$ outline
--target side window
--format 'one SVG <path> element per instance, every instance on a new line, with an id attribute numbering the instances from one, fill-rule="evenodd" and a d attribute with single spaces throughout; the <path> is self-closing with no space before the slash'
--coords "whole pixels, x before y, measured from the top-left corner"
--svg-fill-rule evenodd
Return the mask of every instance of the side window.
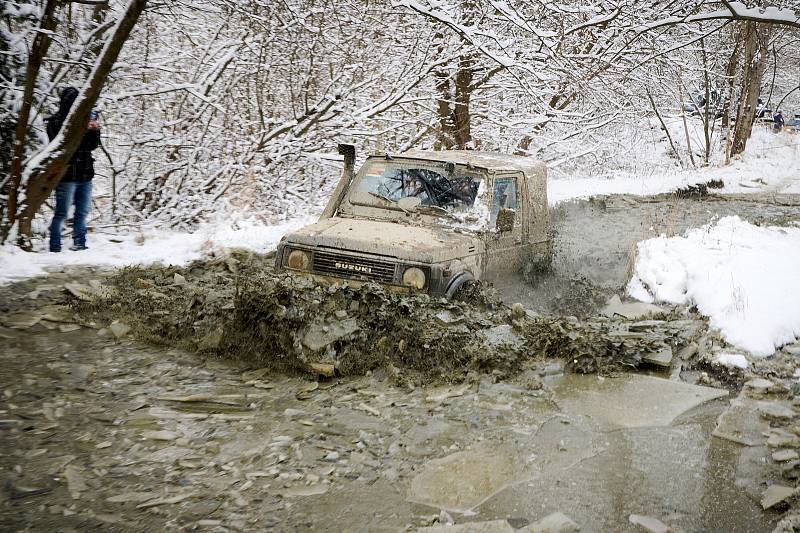
<path id="1" fill-rule="evenodd" d="M 515 178 L 498 178 L 494 180 L 494 185 L 490 217 L 490 227 L 494 227 L 499 211 L 504 208 L 509 209 L 517 209 L 517 184 Z"/>

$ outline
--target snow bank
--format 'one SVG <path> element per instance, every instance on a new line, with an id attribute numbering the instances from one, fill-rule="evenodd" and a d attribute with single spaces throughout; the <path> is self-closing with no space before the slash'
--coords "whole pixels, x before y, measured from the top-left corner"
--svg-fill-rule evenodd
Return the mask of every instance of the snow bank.
<path id="1" fill-rule="evenodd" d="M 123 266 L 159 262 L 175 265 L 182 265 L 206 256 L 219 254 L 230 248 L 243 248 L 262 253 L 274 248 L 282 236 L 288 232 L 313 222 L 312 217 L 304 217 L 276 225 L 269 225 L 253 220 L 230 221 L 204 225 L 192 233 L 178 233 L 151 227 L 123 234 L 91 233 L 88 239 L 89 250 L 72 252 L 67 249 L 72 239 L 67 236 L 62 243 L 66 249 L 60 253 L 50 253 L 46 251 L 46 243 L 38 243 L 37 253 L 27 253 L 14 246 L 0 246 L 0 283 L 43 275 L 49 270 L 78 265 L 90 265 Z"/>
<path id="2" fill-rule="evenodd" d="M 777 347 L 800 338 L 800 227 L 757 227 L 734 216 L 723 218 L 702 228 L 687 231 L 685 236 L 653 238 L 639 243 L 634 275 L 628 286 L 630 296 L 648 302 L 657 301 L 695 305 L 702 314 L 709 317 L 711 326 L 719 330 L 727 341 L 757 356 L 771 355 Z"/>
<path id="3" fill-rule="evenodd" d="M 646 149 L 636 146 L 636 160 L 645 161 L 638 171 L 623 172 L 619 171 L 607 176 L 582 175 L 578 169 L 566 177 L 553 170 L 548 177 L 548 200 L 551 206 L 563 201 L 601 195 L 619 194 L 648 195 L 671 192 L 678 188 L 719 179 L 725 186 L 712 192 L 719 193 L 800 193 L 800 136 L 784 132 L 776 135 L 769 127 L 756 125 L 744 155 L 733 160 L 729 166 L 722 166 L 722 161 L 713 161 L 712 166 L 682 169 L 665 165 L 663 156 L 654 153 L 648 154 Z M 699 140 L 699 131 L 697 121 L 690 122 Z"/>

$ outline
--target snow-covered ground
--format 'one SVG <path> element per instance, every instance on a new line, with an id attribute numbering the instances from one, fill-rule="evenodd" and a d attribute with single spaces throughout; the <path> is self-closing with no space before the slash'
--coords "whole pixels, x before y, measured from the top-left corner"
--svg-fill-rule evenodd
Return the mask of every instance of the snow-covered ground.
<path id="1" fill-rule="evenodd" d="M 551 174 L 548 185 L 548 200 L 551 205 L 568 200 L 596 195 L 619 194 L 649 195 L 670 192 L 679 187 L 721 179 L 725 184 L 724 188 L 713 191 L 719 193 L 750 193 L 755 192 L 800 193 L 800 136 L 787 133 L 775 134 L 766 128 L 759 127 L 754 129 L 745 154 L 733 160 L 729 166 L 712 166 L 693 169 L 682 169 L 664 170 L 663 158 L 653 160 L 654 171 L 633 175 L 629 173 L 607 177 L 582 177 L 579 173 L 565 178 L 556 178 Z"/>
<path id="2" fill-rule="evenodd" d="M 690 230 L 683 236 L 653 238 L 639 243 L 634 275 L 628 286 L 629 295 L 641 300 L 695 305 L 702 314 L 709 317 L 711 326 L 717 329 L 728 342 L 756 356 L 766 356 L 774 353 L 775 349 L 800 337 L 800 227 L 758 227 L 734 216 L 723 218 L 704 227 Z"/>
<path id="3" fill-rule="evenodd" d="M 118 234 L 102 233 L 91 233 L 88 238 L 89 251 L 68 251 L 71 240 L 67 236 L 63 242 L 65 249 L 60 253 L 48 253 L 44 242 L 36 242 L 36 253 L 24 252 L 13 246 L 0 246 L 0 283 L 43 275 L 47 270 L 80 265 L 95 265 L 122 266 L 160 262 L 175 265 L 183 265 L 200 258 L 220 253 L 227 249 L 240 248 L 263 252 L 273 249 L 284 234 L 312 222 L 314 218 L 304 217 L 276 225 L 267 225 L 251 219 L 203 225 L 194 232 L 177 232 L 156 228 L 143 228 L 134 232 Z"/>

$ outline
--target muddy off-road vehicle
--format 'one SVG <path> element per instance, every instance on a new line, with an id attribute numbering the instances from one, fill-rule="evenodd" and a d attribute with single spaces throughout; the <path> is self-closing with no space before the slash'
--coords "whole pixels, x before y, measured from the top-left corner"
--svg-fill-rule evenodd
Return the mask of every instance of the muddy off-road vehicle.
<path id="1" fill-rule="evenodd" d="M 376 281 L 400 290 L 424 291 L 433 296 L 451 297 L 459 290 L 475 280 L 492 280 L 505 273 L 519 270 L 527 264 L 547 263 L 550 251 L 545 165 L 525 157 L 475 151 L 411 151 L 395 155 L 377 155 L 369 157 L 358 172 L 354 173 L 355 150 L 349 145 L 340 145 L 339 150 L 346 160 L 343 176 L 318 222 L 285 236 L 277 248 L 277 269 L 312 276 L 317 280 L 354 283 Z"/>

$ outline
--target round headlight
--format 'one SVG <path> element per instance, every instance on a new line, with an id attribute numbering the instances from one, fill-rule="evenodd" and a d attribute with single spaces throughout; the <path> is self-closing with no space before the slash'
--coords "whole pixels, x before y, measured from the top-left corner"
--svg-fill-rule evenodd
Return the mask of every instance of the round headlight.
<path id="1" fill-rule="evenodd" d="M 311 262 L 309 254 L 304 251 L 300 250 L 294 250 L 289 253 L 287 262 L 287 266 L 292 269 L 301 270 L 308 270 Z"/>
<path id="2" fill-rule="evenodd" d="M 402 281 L 404 285 L 412 287 L 417 289 L 421 289 L 425 287 L 426 279 L 424 271 L 416 267 L 412 267 L 405 270 Z"/>

